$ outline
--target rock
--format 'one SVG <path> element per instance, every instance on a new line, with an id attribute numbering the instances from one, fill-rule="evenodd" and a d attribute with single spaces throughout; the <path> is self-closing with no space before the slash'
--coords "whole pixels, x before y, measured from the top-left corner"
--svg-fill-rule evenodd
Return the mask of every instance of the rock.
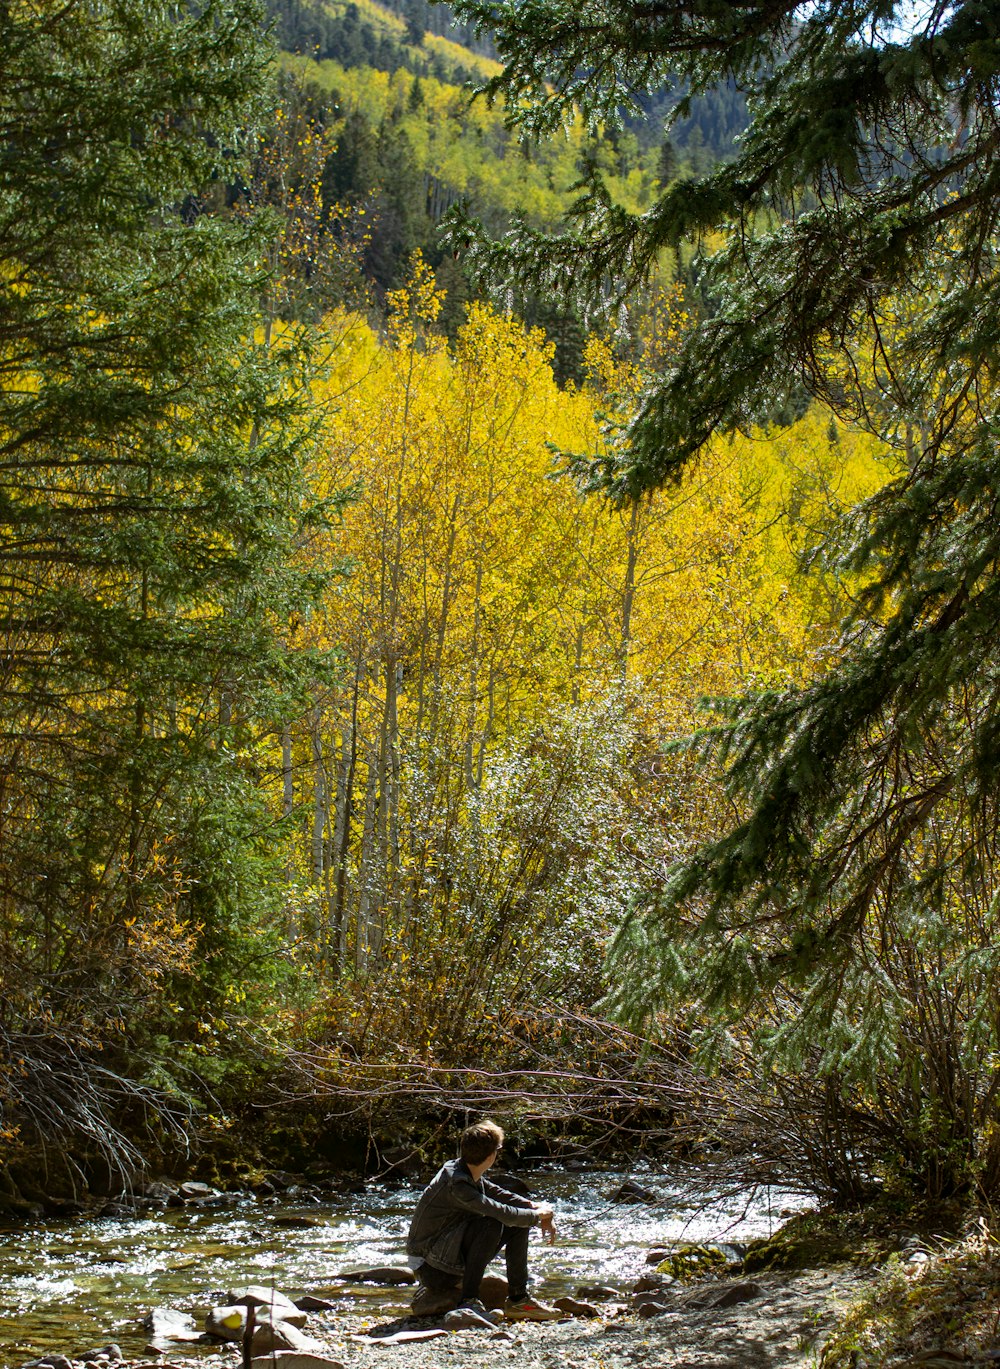
<path id="1" fill-rule="evenodd" d="M 352 1341 L 368 1345 L 378 1344 L 383 1345 L 409 1343 L 415 1343 L 437 1339 L 448 1336 L 449 1332 L 442 1327 L 417 1330 L 400 1330 L 383 1336 L 353 1335 L 348 1338 Z"/>
<path id="2" fill-rule="evenodd" d="M 417 1152 L 410 1147 L 404 1146 L 396 1146 L 381 1152 L 380 1158 L 381 1162 L 380 1169 L 382 1174 L 403 1175 L 415 1176 L 419 1174 L 423 1167 L 423 1162 Z"/>
<path id="3" fill-rule="evenodd" d="M 488 1309 L 502 1309 L 507 1299 L 509 1290 L 507 1280 L 501 1276 L 487 1275 L 481 1281 L 478 1294 L 479 1298 Z"/>
<path id="4" fill-rule="evenodd" d="M 657 1273 L 641 1276 L 633 1286 L 632 1293 L 637 1294 L 664 1290 L 674 1285 L 676 1281 L 674 1277 L 667 1274 Z"/>
<path id="5" fill-rule="evenodd" d="M 592 1305 L 568 1296 L 564 1296 L 554 1299 L 553 1305 L 560 1310 L 574 1317 L 587 1318 L 595 1318 L 599 1316 L 598 1310 Z"/>
<path id="6" fill-rule="evenodd" d="M 945 1349 L 929 1349 L 918 1353 L 905 1363 L 904 1369 L 916 1368 L 925 1369 L 950 1369 L 954 1366 L 963 1365 L 972 1365 L 973 1361 L 962 1351 Z"/>
<path id="7" fill-rule="evenodd" d="M 323 1348 L 318 1342 L 287 1322 L 278 1319 L 271 1321 L 264 1321 L 255 1326 L 251 1340 L 251 1348 L 254 1356 L 271 1355 L 274 1351 L 291 1350 L 319 1354 L 323 1353 Z"/>
<path id="8" fill-rule="evenodd" d="M 672 1253 L 672 1247 L 655 1247 L 646 1253 L 645 1260 L 646 1265 L 658 1265 Z"/>
<path id="9" fill-rule="evenodd" d="M 724 1268 L 728 1261 L 725 1253 L 719 1246 L 710 1244 L 691 1244 L 677 1247 L 675 1251 L 657 1265 L 658 1272 L 680 1278 L 696 1275 Z"/>
<path id="10" fill-rule="evenodd" d="M 185 1201 L 221 1197 L 220 1191 L 208 1184 L 196 1181 L 186 1181 L 179 1186 L 178 1193 Z"/>
<path id="11" fill-rule="evenodd" d="M 202 1209 L 211 1209 L 232 1206 L 239 1202 L 241 1196 L 240 1192 L 220 1192 L 213 1197 L 188 1200 L 185 1205 L 189 1208 Z"/>
<path id="12" fill-rule="evenodd" d="M 270 1320 L 281 1319 L 299 1327 L 305 1326 L 307 1320 L 306 1309 L 301 1309 L 283 1292 L 263 1286 L 245 1286 L 227 1293 L 226 1300 L 229 1305 L 270 1309 Z"/>
<path id="13" fill-rule="evenodd" d="M 412 1316 L 418 1319 L 437 1317 L 456 1308 L 461 1300 L 461 1287 L 457 1284 L 451 1289 L 434 1291 L 422 1286 L 417 1288 L 412 1298 L 411 1309 Z"/>
<path id="14" fill-rule="evenodd" d="M 85 1204 L 77 1200 L 57 1198 L 46 1198 L 43 1203 L 46 1216 L 63 1219 L 83 1215 L 86 1210 Z"/>
<path id="15" fill-rule="evenodd" d="M 133 1206 L 119 1201 L 109 1201 L 102 1206 L 96 1214 L 98 1218 L 125 1219 L 135 1215 L 135 1210 Z"/>
<path id="16" fill-rule="evenodd" d="M 658 1316 L 670 1310 L 667 1304 L 661 1301 L 646 1300 L 639 1303 L 634 1309 L 637 1316 L 643 1320 Z"/>
<path id="17" fill-rule="evenodd" d="M 305 1295 L 298 1299 L 294 1300 L 295 1307 L 300 1311 L 308 1313 L 336 1310 L 337 1304 L 331 1300 L 311 1295 Z"/>
<path id="18" fill-rule="evenodd" d="M 284 1191 L 304 1183 L 304 1175 L 278 1170 L 267 1172 L 264 1178 L 264 1182 L 269 1183 L 273 1190 Z"/>
<path id="19" fill-rule="evenodd" d="M 143 1185 L 139 1191 L 142 1197 L 156 1201 L 166 1202 L 170 1197 L 178 1191 L 176 1186 L 159 1180 L 153 1180 Z"/>
<path id="20" fill-rule="evenodd" d="M 295 1229 L 302 1230 L 314 1228 L 320 1225 L 320 1220 L 304 1216 L 280 1215 L 274 1219 L 274 1225 L 287 1229 Z"/>
<path id="21" fill-rule="evenodd" d="M 30 1221 L 42 1221 L 45 1216 L 45 1206 L 40 1202 L 11 1196 L 0 1198 L 0 1213 L 5 1217 Z"/>
<path id="22" fill-rule="evenodd" d="M 416 1275 L 409 1268 L 393 1267 L 378 1267 L 372 1269 L 353 1271 L 346 1271 L 337 1276 L 343 1281 L 349 1283 L 368 1283 L 385 1286 L 412 1284 L 417 1282 Z"/>
<path id="23" fill-rule="evenodd" d="M 469 1329 L 486 1330 L 494 1331 L 495 1323 L 468 1308 L 460 1307 L 445 1313 L 442 1319 L 442 1324 L 450 1331 Z"/>
<path id="24" fill-rule="evenodd" d="M 202 1333 L 196 1329 L 192 1316 L 165 1308 L 154 1308 L 147 1314 L 142 1323 L 144 1330 L 149 1333 L 155 1342 L 183 1342 L 200 1340 Z"/>
<path id="25" fill-rule="evenodd" d="M 620 1296 L 619 1291 L 608 1286 L 593 1284 L 579 1286 L 575 1291 L 575 1296 L 583 1300 L 598 1301 L 614 1301 Z"/>
<path id="26" fill-rule="evenodd" d="M 770 1236 L 749 1242 L 742 1263 L 742 1273 L 749 1275 L 761 1272 L 800 1271 L 811 1269 L 828 1269 L 837 1264 L 854 1262 L 860 1242 L 858 1229 L 851 1223 L 835 1223 L 825 1219 L 818 1213 L 800 1212 Z M 885 1256 L 891 1248 L 884 1248 Z"/>
<path id="27" fill-rule="evenodd" d="M 622 1203 L 638 1203 L 655 1204 L 660 1201 L 660 1196 L 651 1190 L 644 1187 L 632 1179 L 628 1179 L 610 1192 L 609 1197 L 611 1201 Z"/>
<path id="28" fill-rule="evenodd" d="M 272 1346 L 269 1342 L 260 1353 L 268 1353 L 272 1348 L 287 1349 L 313 1349 L 317 1343 L 307 1337 L 302 1337 L 300 1328 L 307 1322 L 307 1315 L 282 1294 L 275 1292 L 275 1302 L 264 1302 L 232 1299 L 229 1305 L 212 1308 L 207 1315 L 205 1329 L 207 1333 L 222 1339 L 236 1341 L 242 1340 L 246 1329 L 249 1308 L 253 1309 L 255 1327 L 252 1342 L 257 1345 L 257 1332 L 261 1331 L 263 1340 L 267 1341 L 270 1330 L 281 1328 L 278 1339 L 286 1339 L 286 1331 L 294 1331 L 302 1341 Z M 269 1290 L 249 1289 L 244 1291 L 247 1299 L 257 1292 L 269 1293 Z"/>
<path id="29" fill-rule="evenodd" d="M 124 1355 L 118 1343 L 110 1343 L 104 1346 L 85 1353 L 77 1357 L 83 1362 L 92 1362 L 99 1359 L 109 1362 L 118 1362 L 124 1360 Z"/>
<path id="30" fill-rule="evenodd" d="M 761 1296 L 763 1290 L 757 1283 L 746 1282 L 734 1284 L 704 1291 L 700 1290 L 695 1295 L 688 1295 L 682 1299 L 683 1305 L 689 1309 L 698 1310 L 710 1309 L 719 1310 L 735 1306 Z"/>
<path id="31" fill-rule="evenodd" d="M 280 1351 L 251 1360 L 251 1369 L 345 1369 L 342 1362 L 328 1358 L 322 1355 L 299 1351 Z"/>
<path id="32" fill-rule="evenodd" d="M 55 1353 L 50 1353 L 24 1365 L 22 1369 L 74 1369 L 73 1361 L 63 1354 Z"/>
<path id="33" fill-rule="evenodd" d="M 241 1341 L 245 1332 L 248 1310 L 246 1305 L 213 1306 L 208 1312 L 205 1323 L 205 1330 L 208 1334 L 224 1340 Z"/>

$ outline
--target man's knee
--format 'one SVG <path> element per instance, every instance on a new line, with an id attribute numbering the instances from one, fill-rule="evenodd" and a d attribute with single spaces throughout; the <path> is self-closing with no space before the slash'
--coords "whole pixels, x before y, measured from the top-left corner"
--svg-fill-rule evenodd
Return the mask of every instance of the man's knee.
<path id="1" fill-rule="evenodd" d="M 424 1262 L 415 1271 L 419 1283 L 428 1290 L 435 1293 L 445 1292 L 458 1288 L 460 1281 L 459 1277 Z"/>

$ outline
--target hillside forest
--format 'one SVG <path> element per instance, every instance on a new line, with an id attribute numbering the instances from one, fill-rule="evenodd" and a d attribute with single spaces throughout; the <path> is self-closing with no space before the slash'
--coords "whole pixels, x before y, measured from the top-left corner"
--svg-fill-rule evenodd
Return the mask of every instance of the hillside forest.
<path id="1" fill-rule="evenodd" d="M 947 865 L 961 804 L 923 825 L 912 861 L 947 872 L 923 911 L 879 898 L 864 910 L 864 965 L 843 974 L 835 1007 L 817 1026 L 808 971 L 767 975 L 791 953 L 761 913 L 754 956 L 727 962 L 729 991 L 704 991 L 678 944 L 636 940 L 636 910 L 654 904 L 671 871 L 729 832 L 747 808 L 725 777 L 734 754 L 713 744 L 741 695 L 777 698 L 833 677 L 861 612 L 877 625 L 891 610 L 866 599 L 872 568 L 829 553 L 847 526 L 912 472 L 932 419 L 868 421 L 794 383 L 712 430 L 694 463 L 629 500 L 600 485 L 651 389 L 723 306 L 705 261 L 731 244 L 723 227 L 663 246 L 634 290 L 574 299 L 523 278 L 491 291 L 452 214 L 475 215 L 489 235 L 555 233 L 586 182 L 631 215 L 729 165 L 749 115 L 734 83 L 687 98 L 683 74 L 646 92 L 615 127 L 574 115 L 552 141 L 511 126 L 506 105 L 469 94 L 501 70 L 491 32 L 424 0 L 316 4 L 214 0 L 199 8 L 121 0 L 114 5 L 0 7 L 0 640 L 0 1137 L 7 1204 L 56 1192 L 115 1191 L 149 1166 L 239 1168 L 262 1156 L 353 1155 L 381 1168 L 401 1146 L 431 1154 L 466 1116 L 497 1109 L 520 1148 L 712 1155 L 748 1180 L 787 1181 L 843 1204 L 882 1189 L 931 1197 L 994 1191 L 999 1182 L 992 854 L 971 871 Z M 880 356 L 862 351 L 850 378 L 878 403 Z M 896 338 L 913 326 L 901 298 L 883 317 Z"/>

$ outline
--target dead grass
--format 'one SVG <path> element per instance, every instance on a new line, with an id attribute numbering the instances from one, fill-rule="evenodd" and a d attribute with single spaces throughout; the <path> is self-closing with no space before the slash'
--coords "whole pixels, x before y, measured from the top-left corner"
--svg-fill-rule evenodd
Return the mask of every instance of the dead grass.
<path id="1" fill-rule="evenodd" d="M 893 1259 L 867 1294 L 851 1307 L 827 1341 L 820 1356 L 821 1369 L 878 1369 L 882 1366 L 985 1365 L 1000 1357 L 1000 1238 L 991 1226 L 992 1217 L 979 1215 L 960 1240 Z"/>

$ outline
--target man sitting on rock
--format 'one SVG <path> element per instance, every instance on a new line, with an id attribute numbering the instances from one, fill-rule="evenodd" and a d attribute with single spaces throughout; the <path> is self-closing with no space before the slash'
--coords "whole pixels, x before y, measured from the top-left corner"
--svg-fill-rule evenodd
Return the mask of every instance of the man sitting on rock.
<path id="1" fill-rule="evenodd" d="M 407 1253 L 421 1285 L 413 1299 L 414 1314 L 427 1317 L 457 1308 L 491 1320 L 478 1294 L 486 1267 L 502 1248 L 505 1253 L 508 1289 L 504 1312 L 509 1320 L 540 1321 L 558 1319 L 560 1312 L 528 1296 L 528 1244 L 531 1227 L 538 1226 L 551 1244 L 556 1239 L 552 1207 L 532 1201 L 519 1181 L 507 1175 L 503 1186 L 483 1178 L 499 1156 L 505 1135 L 500 1127 L 487 1119 L 467 1128 L 461 1135 L 460 1158 L 447 1162 L 437 1173 L 418 1201 L 407 1239 Z"/>

